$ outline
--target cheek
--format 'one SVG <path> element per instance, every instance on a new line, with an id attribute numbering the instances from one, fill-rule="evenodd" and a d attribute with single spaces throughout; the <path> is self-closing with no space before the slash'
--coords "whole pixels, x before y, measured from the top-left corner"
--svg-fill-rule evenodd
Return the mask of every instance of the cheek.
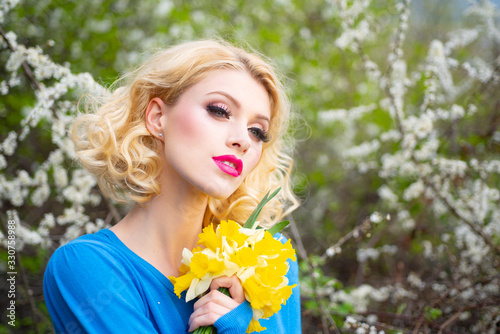
<path id="1" fill-rule="evenodd" d="M 205 128 L 202 123 L 199 116 L 192 112 L 179 112 L 174 119 L 172 119 L 174 125 L 172 128 L 177 137 L 180 137 L 189 142 L 196 142 L 201 141 L 200 135 L 204 132 Z"/>
<path id="2" fill-rule="evenodd" d="M 249 159 L 248 164 L 249 167 L 248 172 L 249 173 L 257 166 L 261 158 L 262 154 L 262 148 L 258 148 L 260 149 L 256 150 L 254 155 Z"/>

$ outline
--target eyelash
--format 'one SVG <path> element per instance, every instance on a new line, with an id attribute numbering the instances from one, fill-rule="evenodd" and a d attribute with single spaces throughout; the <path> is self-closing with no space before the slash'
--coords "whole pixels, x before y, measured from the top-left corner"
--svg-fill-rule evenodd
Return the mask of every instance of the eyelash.
<path id="1" fill-rule="evenodd" d="M 229 119 L 232 115 L 232 114 L 227 107 L 228 106 L 223 105 L 209 104 L 206 108 L 208 112 L 209 112 L 217 117 L 223 117 L 227 119 Z M 265 143 L 269 142 L 270 140 L 270 136 L 263 130 L 257 127 L 253 127 L 248 129 L 257 139 Z"/>
<path id="2" fill-rule="evenodd" d="M 266 134 L 268 133 L 262 130 L 262 129 L 255 127 L 251 127 L 253 128 L 249 128 L 249 129 L 253 134 L 256 137 L 260 140 L 265 143 L 267 143 L 271 140 L 270 135 Z"/>
<path id="3" fill-rule="evenodd" d="M 221 117 L 228 119 L 232 116 L 232 114 L 227 107 L 228 106 L 222 105 L 209 104 L 206 108 L 207 110 L 208 111 L 216 116 Z"/>

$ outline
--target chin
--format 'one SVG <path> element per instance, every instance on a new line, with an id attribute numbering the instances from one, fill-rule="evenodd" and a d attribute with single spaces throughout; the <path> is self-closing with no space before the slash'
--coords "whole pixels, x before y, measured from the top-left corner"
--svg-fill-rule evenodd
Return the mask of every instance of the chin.
<path id="1" fill-rule="evenodd" d="M 223 185 L 223 186 L 219 184 L 214 183 L 214 184 L 208 186 L 206 185 L 201 189 L 204 193 L 212 198 L 219 200 L 224 200 L 231 196 L 236 190 L 238 186 L 231 186 L 227 184 Z"/>
<path id="2" fill-rule="evenodd" d="M 207 193 L 207 195 L 214 199 L 220 200 L 224 200 L 231 196 L 234 192 L 235 191 L 229 192 L 217 191 L 219 192 L 211 192 Z"/>

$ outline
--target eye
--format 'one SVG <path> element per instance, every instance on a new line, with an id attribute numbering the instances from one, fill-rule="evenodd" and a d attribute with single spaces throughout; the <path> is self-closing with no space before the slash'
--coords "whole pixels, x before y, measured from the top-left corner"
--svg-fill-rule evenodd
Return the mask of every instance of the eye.
<path id="1" fill-rule="evenodd" d="M 248 129 L 251 134 L 259 140 L 265 143 L 269 142 L 271 138 L 270 137 L 265 131 L 257 127 L 252 127 Z"/>
<path id="2" fill-rule="evenodd" d="M 228 107 L 223 104 L 208 104 L 206 108 L 208 112 L 215 116 L 216 117 L 223 117 L 227 119 L 229 119 L 232 115 L 228 108 Z"/>

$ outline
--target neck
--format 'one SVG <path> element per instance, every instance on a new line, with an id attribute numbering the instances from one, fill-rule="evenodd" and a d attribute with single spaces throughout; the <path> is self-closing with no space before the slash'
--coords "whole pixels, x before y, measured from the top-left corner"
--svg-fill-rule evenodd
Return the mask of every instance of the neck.
<path id="1" fill-rule="evenodd" d="M 193 187 L 182 191 L 171 192 L 167 190 L 145 204 L 141 205 L 135 205 L 125 218 L 111 229 L 129 248 L 154 266 L 165 275 L 177 275 L 184 248 L 192 249 L 196 246 L 199 234 L 202 230 L 203 220 L 209 197 Z"/>

